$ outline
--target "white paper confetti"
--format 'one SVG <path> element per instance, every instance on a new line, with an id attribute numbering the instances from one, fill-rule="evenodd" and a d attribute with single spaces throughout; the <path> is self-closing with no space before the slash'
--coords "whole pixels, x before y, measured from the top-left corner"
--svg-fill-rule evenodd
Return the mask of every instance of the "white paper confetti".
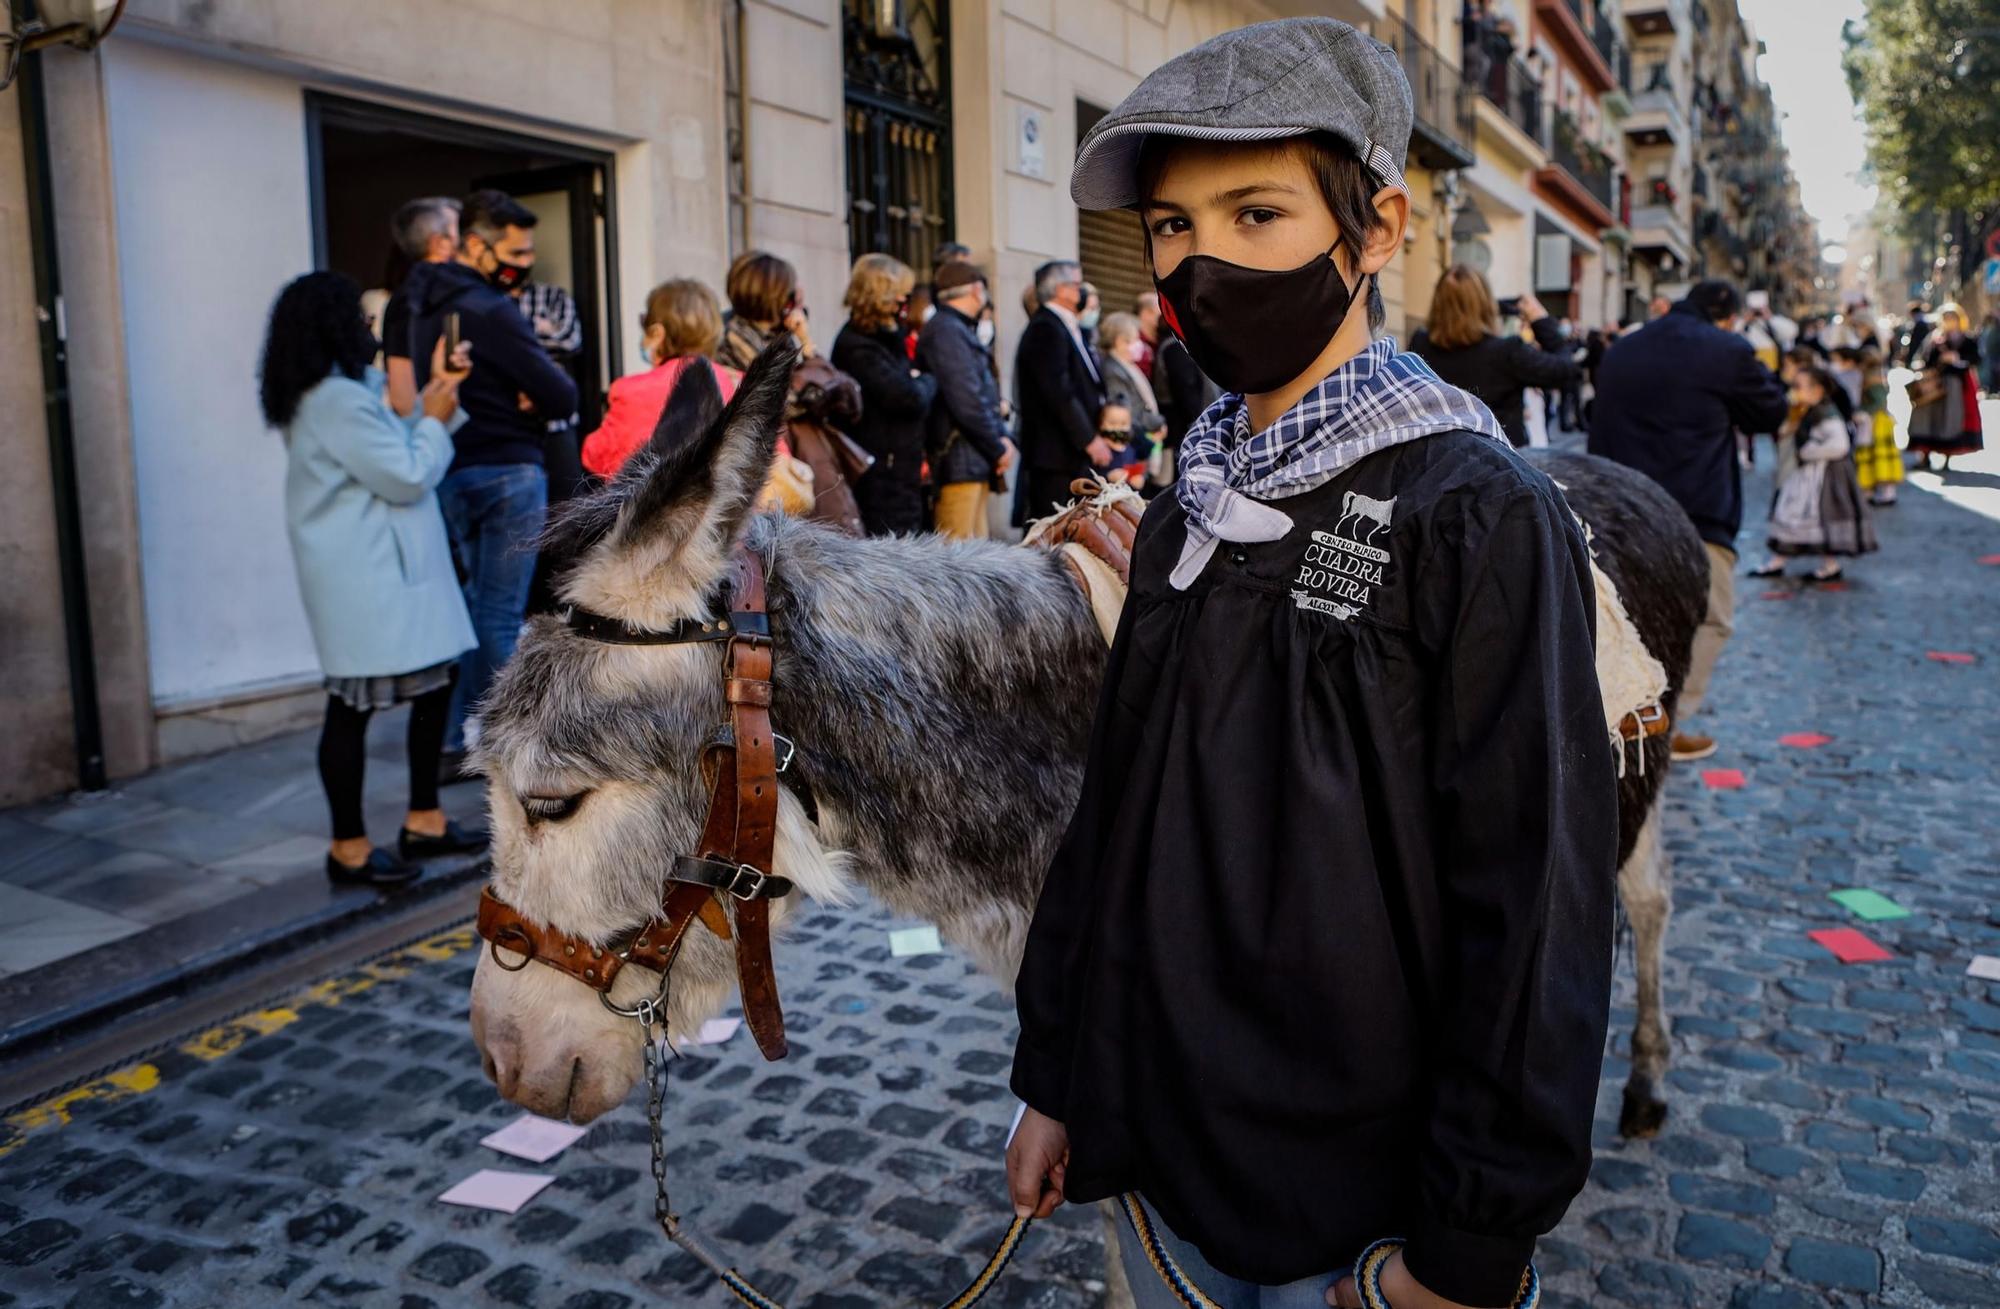
<path id="1" fill-rule="evenodd" d="M 510 1214 L 518 1212 L 524 1205 L 555 1180 L 553 1176 L 516 1173 L 502 1170 L 482 1169 L 449 1189 L 438 1198 L 442 1203 L 486 1209 Z"/>
<path id="2" fill-rule="evenodd" d="M 589 1128 L 527 1114 L 507 1126 L 483 1138 L 481 1144 L 497 1151 L 536 1163 L 545 1163 L 572 1144 L 587 1132 Z"/>

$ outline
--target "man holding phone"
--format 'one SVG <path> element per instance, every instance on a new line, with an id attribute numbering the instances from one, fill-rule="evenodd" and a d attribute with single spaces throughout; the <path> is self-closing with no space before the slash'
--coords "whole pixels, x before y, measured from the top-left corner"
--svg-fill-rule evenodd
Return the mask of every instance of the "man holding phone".
<path id="1" fill-rule="evenodd" d="M 460 389 L 459 400 L 468 420 L 454 433 L 455 459 L 437 493 L 460 565 L 468 607 L 479 645 L 463 659 L 447 728 L 441 773 L 458 777 L 466 748 L 465 719 L 513 651 L 528 599 L 535 563 L 533 544 L 545 524 L 548 491 L 543 446 L 547 419 L 571 415 L 578 405 L 575 381 L 546 354 L 509 292 L 527 281 L 533 265 L 535 215 L 503 192 L 484 189 L 465 198 L 460 209 L 460 244 L 452 263 L 439 265 L 418 290 L 412 322 L 412 359 L 419 361 L 418 386 L 425 382 L 432 350 L 456 322 L 459 341 L 470 346 L 478 366 Z"/>

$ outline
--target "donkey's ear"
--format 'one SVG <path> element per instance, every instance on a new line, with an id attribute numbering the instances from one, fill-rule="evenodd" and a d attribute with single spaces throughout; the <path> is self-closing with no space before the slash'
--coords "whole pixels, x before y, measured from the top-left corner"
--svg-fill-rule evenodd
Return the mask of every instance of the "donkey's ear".
<path id="1" fill-rule="evenodd" d="M 682 367 L 646 448 L 659 456 L 668 457 L 698 445 L 721 415 L 724 405 L 713 366 L 705 357 L 692 356 Z"/>
<path id="2" fill-rule="evenodd" d="M 626 508 L 621 545 L 642 546 L 665 539 L 693 563 L 692 555 L 713 547 L 718 559 L 736 539 L 768 477 L 799 346 L 787 333 L 765 348 L 747 371 L 731 403 L 694 439 L 665 453 L 664 441 L 680 439 L 673 405 L 697 374 L 710 395 L 717 395 L 714 376 L 705 368 L 695 369 L 680 379 L 651 445 L 664 452 Z"/>

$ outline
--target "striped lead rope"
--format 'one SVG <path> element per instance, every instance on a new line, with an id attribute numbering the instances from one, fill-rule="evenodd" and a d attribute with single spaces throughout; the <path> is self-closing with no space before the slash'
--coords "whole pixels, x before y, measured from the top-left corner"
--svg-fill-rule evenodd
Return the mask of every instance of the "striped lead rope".
<path id="1" fill-rule="evenodd" d="M 1118 1200 L 1151 1267 L 1186 1309 L 1223 1309 L 1201 1291 L 1185 1273 L 1161 1241 L 1136 1193 L 1127 1192 Z M 1395 1309 L 1381 1292 L 1380 1276 L 1390 1257 L 1406 1243 L 1399 1239 L 1383 1239 L 1370 1244 L 1357 1259 L 1353 1270 L 1365 1309 Z M 1523 1273 L 1520 1287 L 1509 1309 L 1538 1309 L 1540 1298 L 1539 1274 L 1531 1262 Z"/>

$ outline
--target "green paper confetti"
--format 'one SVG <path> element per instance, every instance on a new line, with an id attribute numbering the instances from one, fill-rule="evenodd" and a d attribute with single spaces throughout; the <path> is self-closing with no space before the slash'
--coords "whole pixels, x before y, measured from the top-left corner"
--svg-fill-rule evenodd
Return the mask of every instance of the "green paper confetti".
<path id="1" fill-rule="evenodd" d="M 1911 912 L 1877 891 L 1864 888 L 1848 888 L 1832 892 L 1829 897 L 1863 920 L 1874 921 L 1911 917 Z"/>

